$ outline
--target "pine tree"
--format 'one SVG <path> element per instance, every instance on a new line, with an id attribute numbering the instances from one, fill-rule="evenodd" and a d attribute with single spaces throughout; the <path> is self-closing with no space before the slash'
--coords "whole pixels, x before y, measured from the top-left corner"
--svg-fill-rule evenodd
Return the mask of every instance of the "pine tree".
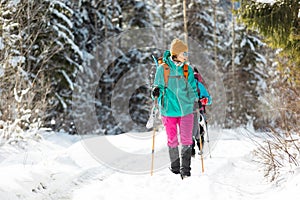
<path id="1" fill-rule="evenodd" d="M 273 116 L 269 119 L 279 122 L 276 124 L 286 130 L 293 130 L 298 131 L 299 124 L 298 120 L 300 112 L 299 100 L 300 80 L 300 39 L 299 35 L 300 31 L 299 16 L 300 5 L 298 0 L 278 0 L 271 4 L 265 3 L 259 3 L 251 1 L 242 1 L 241 8 L 239 11 L 242 17 L 242 21 L 251 29 L 256 29 L 263 35 L 270 46 L 274 48 L 280 48 L 280 57 L 277 59 L 279 76 L 276 77 L 277 82 L 273 82 L 271 85 L 274 89 L 270 89 L 269 96 L 272 96 L 266 103 L 270 110 L 274 110 L 277 112 L 270 114 Z M 276 94 L 277 98 L 273 98 Z"/>
<path id="2" fill-rule="evenodd" d="M 97 108 L 98 117 L 102 128 L 106 134 L 116 134 L 131 130 L 132 129 L 141 130 L 145 130 L 145 125 L 148 118 L 148 104 L 145 103 L 149 100 L 149 92 L 147 86 L 142 86 L 134 91 L 129 90 L 128 88 L 136 88 L 134 79 L 148 78 L 144 70 L 138 70 L 142 68 L 146 69 L 150 66 L 149 62 L 151 58 L 148 50 L 138 49 L 135 46 L 139 46 L 143 39 L 141 34 L 141 39 L 134 42 L 134 46 L 129 47 L 128 52 L 122 52 L 120 57 L 116 58 L 109 66 L 100 79 L 99 88 L 97 93 L 100 98 Z M 130 0 L 128 1 L 112 1 L 118 3 L 120 14 L 122 17 L 122 22 L 120 27 L 122 31 L 143 30 L 143 28 L 153 29 L 159 18 L 155 12 L 153 1 L 140 1 Z M 118 40 L 112 45 L 115 50 L 133 43 L 133 41 L 126 42 L 126 40 L 122 40 L 121 44 Z M 107 98 L 105 98 L 99 94 L 105 94 Z M 129 125 L 133 121 L 136 125 Z M 119 87 L 123 87 L 122 91 Z M 120 23 L 116 23 L 117 26 Z M 115 101 L 120 103 L 114 103 Z M 104 116 L 103 113 L 107 113 Z"/>
<path id="3" fill-rule="evenodd" d="M 299 86 L 300 84 L 299 78 L 300 56 L 300 35 L 299 12 L 300 6 L 299 1 L 295 0 L 277 0 L 273 4 L 263 3 L 256 3 L 252 1 L 242 1 L 241 8 L 239 12 L 242 18 L 242 20 L 249 28 L 256 29 L 265 37 L 268 44 L 275 48 L 281 48 L 283 56 L 288 57 L 291 62 L 289 68 L 290 74 L 290 78 L 292 82 Z"/>
<path id="4" fill-rule="evenodd" d="M 18 107 L 18 112 L 24 110 L 28 111 L 31 110 L 31 116 L 28 120 L 32 121 L 41 120 L 40 124 L 46 125 L 52 118 L 57 122 L 55 126 L 60 126 L 64 123 L 64 119 L 67 114 L 71 110 L 70 103 L 72 92 L 74 88 L 73 82 L 77 70 L 82 70 L 81 62 L 84 56 L 75 41 L 72 21 L 73 11 L 70 5 L 70 1 L 35 1 L 17 2 L 3 1 L 1 7 L 3 12 L 2 17 L 2 31 L 4 47 L 4 53 L 2 62 L 5 67 L 5 75 L 1 78 L 12 80 L 9 82 L 0 82 L 6 84 L 7 88 L 6 98 L 16 97 L 16 104 L 13 101 L 6 106 L 14 106 Z M 21 117 L 19 113 L 15 118 Z M 58 119 L 62 119 L 60 123 Z"/>
<path id="5" fill-rule="evenodd" d="M 224 48 L 220 52 L 223 57 L 219 62 L 223 65 L 222 70 L 224 79 L 224 83 L 227 93 L 227 108 L 226 127 L 234 127 L 247 124 L 250 121 L 254 121 L 254 126 L 257 127 L 262 124 L 262 119 L 258 119 L 260 114 L 259 109 L 259 100 L 265 91 L 268 78 L 270 78 L 267 71 L 273 68 L 270 65 L 269 58 L 266 58 L 266 54 L 270 51 L 263 42 L 261 38 L 256 36 L 257 32 L 247 31 L 244 25 L 234 20 L 240 16 L 238 15 L 230 15 L 229 17 L 230 21 L 227 21 L 228 33 L 231 35 L 223 34 L 228 38 L 227 41 L 223 41 Z M 239 4 L 232 6 L 233 4 L 226 5 L 232 7 L 233 13 Z"/>
<path id="6" fill-rule="evenodd" d="M 234 30 L 236 31 L 235 48 L 235 55 L 234 60 L 232 60 L 225 65 L 225 84 L 227 88 L 228 114 L 228 125 L 235 126 L 243 124 L 247 124 L 248 121 L 255 121 L 255 123 L 259 122 L 259 98 L 265 91 L 264 86 L 266 86 L 267 79 L 269 78 L 268 74 L 268 70 L 270 70 L 267 59 L 264 54 L 266 50 L 265 44 L 261 42 L 260 38 L 256 37 L 255 33 L 246 31 L 245 27 L 240 25 Z M 235 71 L 232 71 L 232 62 L 235 62 Z"/>
<path id="7" fill-rule="evenodd" d="M 173 38 L 178 37 L 184 39 L 184 27 L 183 8 L 183 1 L 181 0 L 167 0 L 165 1 L 164 16 L 165 16 L 164 23 L 164 27 L 167 31 L 171 31 L 171 32 L 170 36 Z"/>
<path id="8" fill-rule="evenodd" d="M 196 1 L 191 1 L 188 5 L 188 27 L 189 35 L 191 36 L 201 43 L 202 47 L 203 48 L 209 51 L 213 50 L 213 40 L 214 36 L 213 33 L 214 23 L 212 11 L 212 3 L 209 1 L 204 1 L 194 0 Z"/>

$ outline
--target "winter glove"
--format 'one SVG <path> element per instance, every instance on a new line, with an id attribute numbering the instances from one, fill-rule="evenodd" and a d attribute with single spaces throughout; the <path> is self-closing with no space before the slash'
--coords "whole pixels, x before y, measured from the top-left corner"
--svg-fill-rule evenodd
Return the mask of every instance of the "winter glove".
<path id="1" fill-rule="evenodd" d="M 158 87 L 154 87 L 152 90 L 152 96 L 155 98 L 159 97 L 160 92 Z"/>
<path id="2" fill-rule="evenodd" d="M 201 104 L 203 105 L 207 105 L 208 101 L 208 98 L 203 98 L 201 99 L 200 100 Z"/>

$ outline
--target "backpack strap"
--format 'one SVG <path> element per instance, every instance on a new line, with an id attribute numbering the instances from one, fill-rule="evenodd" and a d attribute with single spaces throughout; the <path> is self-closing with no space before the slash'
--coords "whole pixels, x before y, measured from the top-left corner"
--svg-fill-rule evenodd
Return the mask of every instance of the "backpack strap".
<path id="1" fill-rule="evenodd" d="M 170 72 L 170 70 L 169 66 L 165 63 L 164 64 L 163 59 L 164 58 L 160 57 L 158 59 L 158 64 L 163 66 L 164 70 L 164 79 L 165 87 L 167 87 L 168 83 L 169 76 Z"/>
<path id="2" fill-rule="evenodd" d="M 184 64 L 184 68 L 183 66 L 184 70 L 184 76 L 187 81 L 188 77 L 188 64 Z"/>
<path id="3" fill-rule="evenodd" d="M 166 63 L 162 63 L 162 65 L 164 69 L 164 77 L 165 87 L 169 86 L 168 85 L 168 81 L 170 73 L 170 69 L 168 65 Z"/>
<path id="4" fill-rule="evenodd" d="M 163 58 L 161 57 L 159 57 L 158 60 L 157 60 L 159 65 L 163 63 Z"/>
<path id="5" fill-rule="evenodd" d="M 170 66 L 169 68 L 168 64 L 164 63 L 162 60 L 162 58 L 159 58 L 158 61 L 158 63 L 162 65 L 164 69 L 164 77 L 165 87 L 169 86 L 168 85 L 168 81 L 170 73 Z M 184 67 L 183 71 L 184 69 L 184 76 L 187 81 L 188 77 L 188 64 L 184 64 L 183 69 Z"/>
<path id="6" fill-rule="evenodd" d="M 198 82 L 200 82 L 196 79 L 195 78 L 196 84 L 196 86 L 199 99 L 200 99 L 200 96 L 201 92 L 199 87 L 198 86 Z"/>

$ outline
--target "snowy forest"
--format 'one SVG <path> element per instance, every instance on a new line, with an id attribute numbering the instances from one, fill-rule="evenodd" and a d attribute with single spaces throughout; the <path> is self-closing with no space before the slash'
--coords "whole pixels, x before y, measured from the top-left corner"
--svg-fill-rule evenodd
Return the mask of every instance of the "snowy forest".
<path id="1" fill-rule="evenodd" d="M 116 1 L 68 1 L 15 1 L 1 1 L 1 35 L 0 39 L 1 57 L 1 119 L 2 127 L 13 126 L 25 130 L 33 127 L 48 127 L 55 130 L 64 129 L 72 133 L 77 133 L 72 118 L 72 94 L 78 85 L 74 84 L 77 74 L 83 71 L 92 58 L 97 46 L 108 38 L 115 36 L 129 29 L 162 28 L 169 33 L 170 40 L 184 35 L 184 25 L 182 1 Z M 218 70 L 226 91 L 226 115 L 224 123 L 219 125 L 225 127 L 236 127 L 251 122 L 256 129 L 279 128 L 286 130 L 294 130 L 298 128 L 299 100 L 299 24 L 299 5 L 297 1 L 280 1 L 272 5 L 244 1 L 238 2 L 224 1 L 186 1 L 187 32 L 188 36 L 199 42 L 200 47 L 208 52 L 217 68 L 208 70 Z M 110 102 L 114 84 L 131 68 L 142 65 L 148 71 L 154 65 L 151 56 L 161 54 L 154 46 L 147 49 L 131 49 L 127 52 L 121 52 L 121 56 L 112 62 L 99 80 L 95 101 L 97 117 L 102 131 L 106 134 L 118 134 L 124 132 L 118 127 L 118 123 L 113 117 Z M 149 84 L 140 87 L 134 94 L 122 94 L 130 96 L 130 117 L 140 126 L 145 125 L 149 112 Z M 136 74 L 150 80 L 149 74 Z"/>
<path id="2" fill-rule="evenodd" d="M 144 132 L 152 104 L 150 93 L 155 65 L 151 56 L 160 56 L 174 38 L 188 39 L 197 42 L 197 49 L 193 49 L 190 56 L 191 62 L 198 51 L 204 52 L 210 62 L 197 63 L 212 95 L 213 104 L 207 111 L 210 125 L 225 128 L 234 128 L 252 125 L 255 130 L 267 132 L 272 140 L 271 146 L 287 154 L 295 165 L 299 165 L 297 158 L 287 147 L 292 146 L 299 155 L 299 142 L 292 137 L 300 135 L 299 115 L 300 109 L 300 5 L 298 0 L 278 0 L 268 4 L 263 1 L 245 0 L 100 0 L 1 0 L 0 15 L 0 51 L 0 126 L 1 144 L 8 143 L 15 144 L 31 138 L 40 138 L 36 130 L 43 129 L 58 131 L 64 130 L 72 135 L 81 134 L 116 135 L 133 130 Z M 275 165 L 281 165 L 274 161 L 267 148 L 261 147 L 262 157 Z M 140 49 L 144 40 L 152 42 Z M 124 128 L 123 124 L 130 124 Z M 158 37 L 163 32 L 163 37 Z"/>

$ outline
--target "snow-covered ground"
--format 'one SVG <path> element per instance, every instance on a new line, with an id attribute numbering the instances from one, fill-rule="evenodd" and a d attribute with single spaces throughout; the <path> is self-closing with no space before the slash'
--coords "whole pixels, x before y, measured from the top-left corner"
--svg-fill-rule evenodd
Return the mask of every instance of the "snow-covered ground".
<path id="1" fill-rule="evenodd" d="M 257 2 L 262 3 L 268 3 L 272 4 L 276 2 L 276 0 L 256 0 Z"/>
<path id="2" fill-rule="evenodd" d="M 207 149 L 204 160 L 204 173 L 201 172 L 201 163 L 199 155 L 192 159 L 192 176 L 181 181 L 179 175 L 172 174 L 166 166 L 154 172 L 153 177 L 148 173 L 135 174 L 122 173 L 96 161 L 95 156 L 90 154 L 85 146 L 84 139 L 78 136 L 72 136 L 62 133 L 46 132 L 42 134 L 43 138 L 40 142 L 29 141 L 29 145 L 26 149 L 17 148 L 7 144 L 3 145 L 0 149 L 0 200 L 13 200 L 17 199 L 28 200 L 54 199 L 59 200 L 113 200 L 117 199 L 130 200 L 139 200 L 162 199 L 175 200 L 189 199 L 222 200 L 281 200 L 285 198 L 294 199 L 299 199 L 300 193 L 300 168 L 295 168 L 293 172 L 282 175 L 277 181 L 270 183 L 263 176 L 263 170 L 253 160 L 252 150 L 256 147 L 248 136 L 241 131 L 231 130 L 210 130 L 210 132 L 220 135 L 219 141 L 211 145 L 211 159 Z M 119 148 L 131 147 L 130 151 L 151 151 L 152 143 L 141 142 L 142 145 L 132 145 L 132 134 L 138 137 L 138 133 L 130 133 L 131 137 L 126 137 L 126 134 L 115 136 L 101 136 L 94 138 L 107 137 L 110 142 L 123 145 Z M 156 149 L 162 148 L 165 144 L 166 137 L 164 131 L 159 131 L 155 139 Z"/>

